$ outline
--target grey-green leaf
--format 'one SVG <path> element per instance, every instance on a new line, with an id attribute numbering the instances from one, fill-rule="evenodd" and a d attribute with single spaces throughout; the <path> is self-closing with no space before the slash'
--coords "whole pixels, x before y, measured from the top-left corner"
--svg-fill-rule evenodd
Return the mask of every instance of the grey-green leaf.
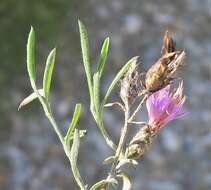
<path id="1" fill-rule="evenodd" d="M 87 133 L 87 130 L 79 130 L 79 134 L 80 138 L 84 137 Z M 69 141 L 71 141 L 73 139 L 74 135 L 73 133 L 72 133 L 69 138 L 70 138 Z"/>
<path id="2" fill-rule="evenodd" d="M 18 109 L 19 110 L 24 106 L 28 104 L 37 98 L 37 94 L 38 93 L 34 92 L 31 94 L 22 101 L 19 106 Z M 43 89 L 39 89 L 38 92 L 40 95 L 44 97 L 44 93 Z"/>
<path id="3" fill-rule="evenodd" d="M 99 119 L 100 113 L 99 114 L 100 110 L 100 77 L 98 72 L 94 74 L 93 77 L 93 101 L 95 109 L 95 114 L 97 114 L 96 117 L 97 118 Z"/>
<path id="4" fill-rule="evenodd" d="M 128 71 L 132 64 L 136 64 L 136 63 L 138 59 L 137 55 L 136 57 L 134 57 L 127 62 L 121 69 L 117 74 L 111 83 L 110 86 L 109 86 L 103 101 L 103 106 L 107 101 L 107 100 L 111 93 L 114 88 L 118 82 L 127 71 Z"/>
<path id="5" fill-rule="evenodd" d="M 78 168 L 77 165 L 78 154 L 80 145 L 80 141 L 79 130 L 77 129 L 75 129 L 74 135 L 73 144 L 71 148 L 70 155 L 70 160 L 73 173 L 75 179 L 77 183 L 81 189 L 81 190 L 85 190 L 86 188 L 86 186 L 84 182 L 83 181 Z"/>
<path id="6" fill-rule="evenodd" d="M 50 53 L 47 59 L 44 73 L 43 82 L 43 88 L 45 96 L 45 98 L 47 98 L 48 99 L 50 88 L 52 76 L 53 71 L 55 62 L 56 51 L 55 47 Z"/>
<path id="7" fill-rule="evenodd" d="M 82 108 L 81 104 L 76 104 L 73 116 L 70 124 L 66 135 L 65 137 L 65 141 L 68 146 L 70 142 L 70 141 L 72 138 L 74 129 L 75 129 L 77 123 L 81 113 L 81 106 Z"/>
<path id="8" fill-rule="evenodd" d="M 91 73 L 90 58 L 89 51 L 89 47 L 88 36 L 87 31 L 84 24 L 79 20 L 78 21 L 80 35 L 81 45 L 83 61 L 84 66 L 87 79 L 88 85 L 90 96 L 90 100 L 92 101 L 93 94 L 92 89 Z"/>
<path id="9" fill-rule="evenodd" d="M 108 179 L 102 180 L 93 185 L 90 189 L 91 190 L 97 190 L 99 188 L 104 186 L 108 184 L 117 185 L 118 185 L 118 181 L 116 179 L 112 178 Z"/>
<path id="10" fill-rule="evenodd" d="M 123 181 L 123 185 L 122 190 L 131 190 L 132 186 L 131 178 L 128 174 L 124 172 L 124 174 L 122 171 L 122 173 L 117 176 L 120 177 L 121 177 Z"/>
<path id="11" fill-rule="evenodd" d="M 35 89 L 36 76 L 35 61 L 35 32 L 32 26 L 28 37 L 27 46 L 27 68 L 30 79 L 31 84 L 33 89 Z"/>
<path id="12" fill-rule="evenodd" d="M 99 77 L 101 78 L 104 68 L 106 61 L 107 56 L 109 47 L 109 37 L 107 37 L 104 41 L 102 46 L 99 60 L 97 67 L 97 72 L 99 72 Z"/>

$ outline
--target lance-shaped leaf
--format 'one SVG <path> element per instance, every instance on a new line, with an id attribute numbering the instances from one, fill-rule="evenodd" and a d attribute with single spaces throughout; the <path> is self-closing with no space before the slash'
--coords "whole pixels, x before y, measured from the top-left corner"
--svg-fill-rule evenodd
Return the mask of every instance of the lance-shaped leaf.
<path id="1" fill-rule="evenodd" d="M 111 83 L 110 86 L 109 86 L 103 101 L 103 105 L 105 104 L 112 91 L 118 82 L 127 71 L 128 71 L 132 64 L 136 64 L 136 63 L 138 59 L 137 55 L 136 57 L 133 58 L 128 61 L 117 74 Z"/>
<path id="2" fill-rule="evenodd" d="M 92 89 L 91 73 L 90 62 L 89 47 L 88 36 L 87 31 L 83 23 L 79 20 L 78 21 L 80 35 L 81 45 L 83 61 L 84 66 L 87 79 L 89 91 L 91 103 L 92 103 L 93 94 Z"/>
<path id="3" fill-rule="evenodd" d="M 123 185 L 122 190 L 131 190 L 132 186 L 131 178 L 127 173 L 123 172 L 122 172 L 117 176 L 120 177 L 121 177 L 123 181 Z"/>
<path id="4" fill-rule="evenodd" d="M 100 81 L 104 68 L 108 51 L 109 45 L 109 38 L 106 38 L 102 46 L 100 55 L 99 62 L 98 62 L 96 70 L 93 76 L 93 103 L 95 107 L 95 113 L 97 114 L 96 118 L 98 118 L 100 114 L 99 111 L 100 113 Z"/>
<path id="5" fill-rule="evenodd" d="M 100 79 L 99 72 L 98 72 L 94 74 L 93 77 L 93 102 L 95 109 L 96 118 L 99 119 L 100 113 L 99 114 L 100 110 Z"/>
<path id="6" fill-rule="evenodd" d="M 104 70 L 104 68 L 106 61 L 107 56 L 109 47 L 109 37 L 107 37 L 104 41 L 102 46 L 99 60 L 97 67 L 97 72 L 99 72 L 99 76 L 101 79 L 102 74 Z"/>
<path id="7" fill-rule="evenodd" d="M 31 84 L 33 89 L 35 89 L 36 76 L 35 61 L 35 32 L 32 26 L 28 37 L 27 46 L 27 68 L 30 79 Z"/>
<path id="8" fill-rule="evenodd" d="M 118 181 L 116 179 L 112 178 L 108 179 L 102 180 L 93 185 L 90 189 L 91 190 L 97 190 L 98 188 L 106 186 L 107 184 L 111 184 L 115 186 L 118 185 Z"/>
<path id="9" fill-rule="evenodd" d="M 80 145 L 80 140 L 79 131 L 80 130 L 76 129 L 74 131 L 74 137 L 73 142 L 70 153 L 70 160 L 73 174 L 75 179 L 77 183 L 81 189 L 81 190 L 85 190 L 86 188 L 86 186 L 84 182 L 83 181 L 78 168 L 77 165 L 78 154 Z"/>
<path id="10" fill-rule="evenodd" d="M 73 132 L 75 128 L 81 113 L 81 106 L 82 108 L 81 104 L 76 104 L 73 116 L 70 124 L 66 135 L 65 137 L 65 141 L 68 146 L 70 142 L 70 140 L 71 140 L 73 136 Z"/>
<path id="11" fill-rule="evenodd" d="M 53 71 L 54 67 L 56 53 L 56 49 L 53 49 L 50 53 L 47 59 L 44 73 L 43 82 L 43 87 L 44 93 L 46 98 L 48 99 L 50 88 L 52 76 Z"/>
<path id="12" fill-rule="evenodd" d="M 22 101 L 19 106 L 18 109 L 19 110 L 24 106 L 28 104 L 37 98 L 37 94 L 38 93 L 34 92 L 31 94 Z M 43 89 L 39 89 L 38 92 L 40 95 L 44 97 L 44 93 Z"/>

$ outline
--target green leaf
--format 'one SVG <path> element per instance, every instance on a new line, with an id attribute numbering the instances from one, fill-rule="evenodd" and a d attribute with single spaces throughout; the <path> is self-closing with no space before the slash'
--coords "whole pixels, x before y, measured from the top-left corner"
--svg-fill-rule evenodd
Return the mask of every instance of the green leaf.
<path id="1" fill-rule="evenodd" d="M 118 181 L 116 179 L 112 178 L 108 179 L 102 180 L 93 185 L 90 189 L 91 190 L 96 190 L 101 187 L 108 185 L 106 184 L 118 185 Z"/>
<path id="2" fill-rule="evenodd" d="M 109 46 L 109 37 L 108 37 L 104 40 L 101 50 L 100 57 L 97 67 L 97 72 L 99 72 L 99 77 L 101 78 L 104 68 L 108 52 Z"/>
<path id="3" fill-rule="evenodd" d="M 53 49 L 50 53 L 47 59 L 44 73 L 43 82 L 43 88 L 45 96 L 45 98 L 47 98 L 48 99 L 50 88 L 52 76 L 53 71 L 54 67 L 56 53 L 56 49 Z"/>
<path id="4" fill-rule="evenodd" d="M 78 154 L 80 145 L 80 141 L 79 130 L 77 129 L 75 129 L 74 135 L 73 144 L 71 148 L 70 155 L 70 160 L 73 173 L 75 179 L 77 183 L 80 187 L 83 190 L 87 189 L 86 188 L 86 186 L 84 182 L 83 181 L 78 168 L 77 165 Z"/>
<path id="5" fill-rule="evenodd" d="M 99 120 L 100 114 L 100 77 L 98 72 L 94 74 L 93 77 L 93 103 L 95 108 L 95 112 L 97 120 Z"/>
<path id="6" fill-rule="evenodd" d="M 102 45 L 100 57 L 97 67 L 96 71 L 93 76 L 93 102 L 95 110 L 94 109 L 94 114 L 96 119 L 99 120 L 100 114 L 100 83 L 100 79 L 102 75 L 104 68 L 105 63 L 108 51 L 109 43 L 109 38 L 106 38 L 104 41 L 103 45 Z"/>
<path id="7" fill-rule="evenodd" d="M 81 113 L 81 106 L 82 108 L 81 104 L 76 104 L 74 112 L 71 123 L 70 123 L 67 133 L 65 137 L 65 141 L 68 146 L 70 144 L 70 140 L 71 140 L 73 136 L 73 132 L 75 128 Z"/>
<path id="8" fill-rule="evenodd" d="M 117 176 L 120 177 L 121 177 L 123 181 L 123 186 L 122 190 L 131 190 L 132 186 L 131 178 L 128 174 L 124 172 L 125 173 L 121 172 L 122 173 Z"/>
<path id="9" fill-rule="evenodd" d="M 93 97 L 92 85 L 91 76 L 91 70 L 89 52 L 89 47 L 88 36 L 87 31 L 83 23 L 79 20 L 78 21 L 80 35 L 81 45 L 83 61 L 84 66 L 87 79 L 89 91 L 90 97 L 91 104 L 92 103 Z"/>
<path id="10" fill-rule="evenodd" d="M 109 86 L 103 101 L 103 105 L 105 104 L 112 91 L 118 82 L 127 71 L 128 71 L 132 64 L 136 64 L 138 58 L 137 56 L 133 58 L 128 61 L 121 69 L 117 74 L 111 83 L 110 86 Z"/>
<path id="11" fill-rule="evenodd" d="M 34 92 L 31 94 L 22 101 L 19 106 L 18 109 L 19 110 L 24 106 L 28 104 L 37 98 L 37 92 Z M 43 89 L 39 89 L 38 92 L 40 95 L 44 97 L 44 93 Z"/>
<path id="12" fill-rule="evenodd" d="M 35 32 L 33 28 L 32 26 L 28 37 L 27 46 L 27 68 L 30 79 L 31 84 L 33 89 L 37 88 L 36 87 L 35 84 L 36 80 L 36 76 L 35 63 Z"/>

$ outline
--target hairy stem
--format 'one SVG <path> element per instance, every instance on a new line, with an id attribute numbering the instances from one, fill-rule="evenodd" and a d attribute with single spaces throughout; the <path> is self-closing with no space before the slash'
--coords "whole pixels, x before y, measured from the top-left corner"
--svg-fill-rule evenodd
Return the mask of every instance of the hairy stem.
<path id="1" fill-rule="evenodd" d="M 115 157 L 115 158 L 111 167 L 110 173 L 109 174 L 107 178 L 108 179 L 112 178 L 110 177 L 115 177 L 116 175 L 116 167 L 121 156 L 122 156 L 122 152 L 126 138 L 128 131 L 128 119 L 130 114 L 129 107 L 127 104 L 125 107 L 124 121 L 124 125 L 121 131 L 121 133 L 118 145 L 116 150 Z M 106 187 L 104 187 L 105 190 L 108 189 L 109 185 L 108 183 Z"/>
<path id="2" fill-rule="evenodd" d="M 64 138 L 63 135 L 54 118 L 49 104 L 46 99 L 45 99 L 41 96 L 37 90 L 35 91 L 42 106 L 46 116 L 50 122 L 54 129 L 56 133 L 59 138 L 59 139 L 63 146 L 64 142 Z"/>

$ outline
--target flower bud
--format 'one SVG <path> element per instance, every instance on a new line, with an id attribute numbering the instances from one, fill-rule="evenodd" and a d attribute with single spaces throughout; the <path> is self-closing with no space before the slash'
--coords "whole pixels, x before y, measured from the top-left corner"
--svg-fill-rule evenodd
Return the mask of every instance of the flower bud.
<path id="1" fill-rule="evenodd" d="M 145 152 L 149 149 L 152 143 L 153 139 L 153 138 L 150 127 L 148 125 L 144 125 L 146 126 L 142 127 L 132 139 L 129 144 L 127 148 L 126 147 L 125 157 L 131 159 L 138 159 L 143 156 Z"/>

